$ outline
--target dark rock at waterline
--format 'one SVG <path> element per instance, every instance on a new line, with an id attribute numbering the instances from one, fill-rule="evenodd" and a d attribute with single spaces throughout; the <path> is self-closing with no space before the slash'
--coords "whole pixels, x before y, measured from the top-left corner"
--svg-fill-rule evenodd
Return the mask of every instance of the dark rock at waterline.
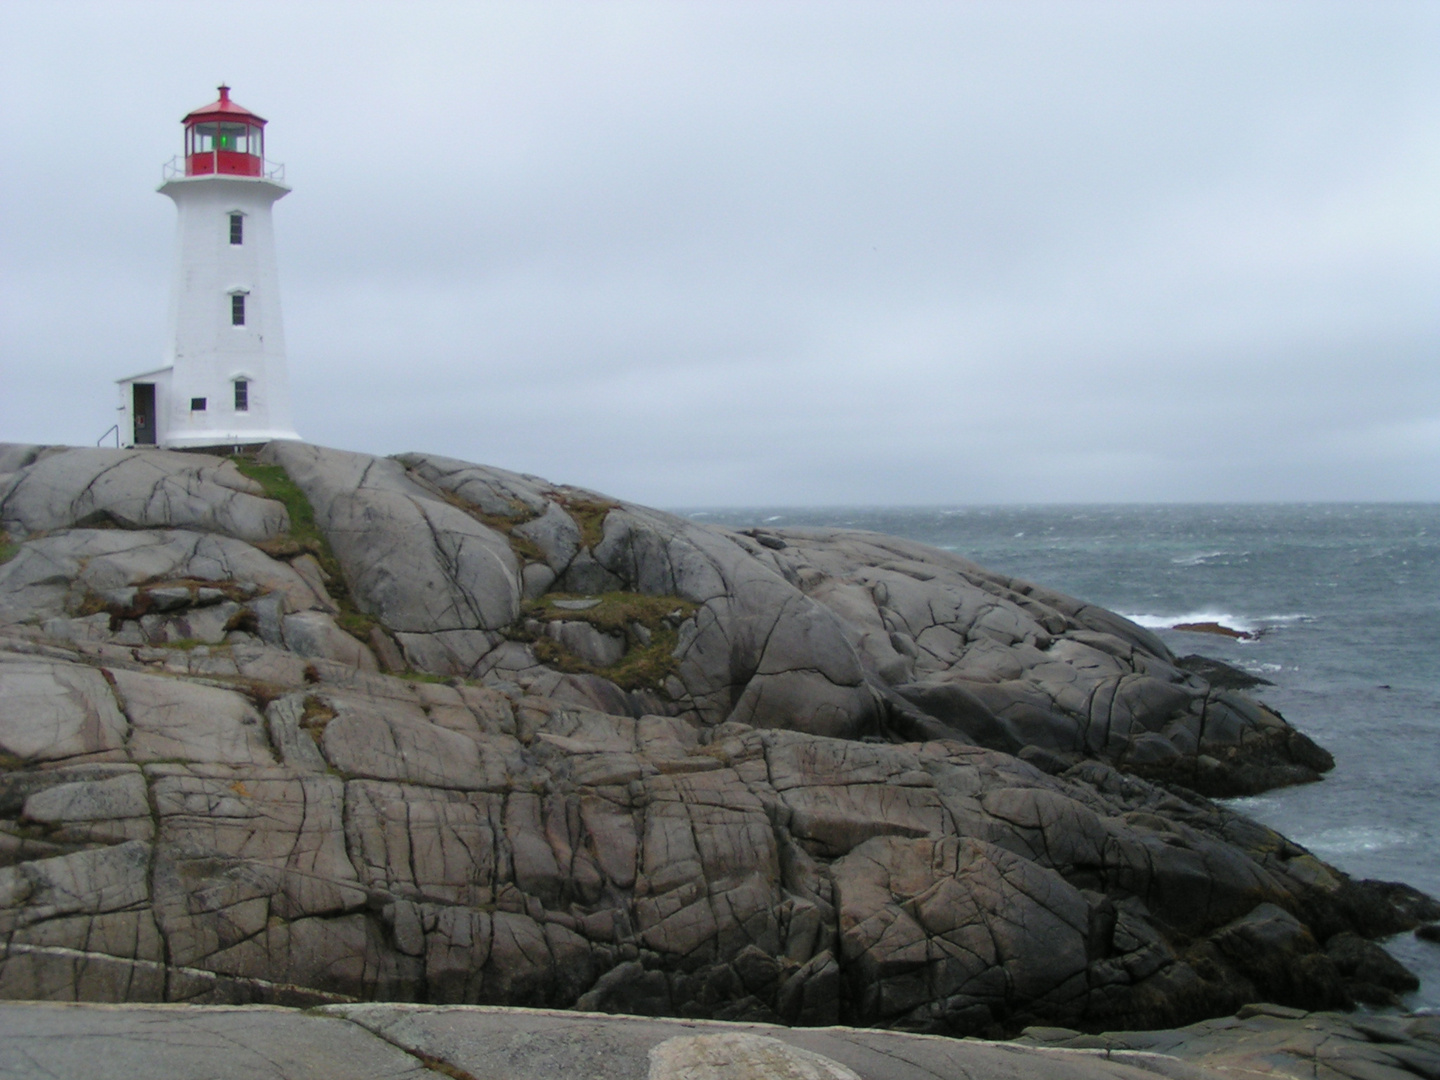
<path id="1" fill-rule="evenodd" d="M 1329 1077 L 1335 1080 L 1403 1080 L 1408 1077 L 1432 1078 L 1440 1074 L 1440 1017 L 1399 1014 L 1343 1016 L 1332 1012 L 1307 1012 L 1270 1003 L 1243 1006 L 1235 1015 L 1165 1031 L 1114 1031 L 1092 1034 L 1038 1027 L 1027 1030 L 1017 1044 L 1104 1052 L 1105 1060 L 1122 1061 L 1125 1050 L 1165 1056 L 1147 1059 L 1145 1065 L 1164 1075 L 1175 1076 L 1175 1061 L 1228 1076 Z"/>
<path id="2" fill-rule="evenodd" d="M 1372 929 L 1364 931 L 1369 936 L 1384 936 L 1415 928 L 1418 924 L 1433 923 L 1440 919 L 1440 901 L 1405 883 L 1365 879 L 1352 883 L 1360 888 L 1348 902 L 1355 912 L 1354 918 Z"/>
<path id="3" fill-rule="evenodd" d="M 1398 995 L 1417 991 L 1420 986 L 1420 980 L 1380 946 L 1353 933 L 1345 932 L 1334 936 L 1325 943 L 1325 952 L 1347 984 L 1350 993 L 1358 1000 L 1372 1005 L 1393 1006 L 1399 1003 Z"/>
<path id="4" fill-rule="evenodd" d="M 279 1003 L 371 998 L 614 1009 L 809 1024 L 843 1021 L 958 1034 L 1003 1034 L 1037 1022 L 1073 1026 L 1180 1024 L 1263 996 L 1301 1007 L 1342 1004 L 1377 982 L 1316 945 L 1345 933 L 1371 936 L 1434 918 L 1419 893 L 1349 880 L 1276 834 L 1203 798 L 1316 779 L 1331 758 L 1269 708 L 1180 666 L 1156 636 L 1115 614 L 915 543 L 843 530 L 771 530 L 768 542 L 537 479 L 423 454 L 387 459 L 277 443 L 264 452 L 309 500 L 287 509 L 229 461 L 148 451 L 0 450 L 0 519 L 16 547 L 0 574 L 0 997 Z"/>
<path id="5" fill-rule="evenodd" d="M 1190 654 L 1177 658 L 1176 666 L 1183 670 L 1199 676 L 1213 687 L 1236 690 L 1247 690 L 1259 686 L 1274 685 L 1272 681 L 1220 660 L 1196 654 Z"/>
<path id="6" fill-rule="evenodd" d="M 1254 640 L 1260 637 L 1264 631 L 1246 631 L 1226 626 L 1217 622 L 1209 621 L 1195 622 L 1174 624 L 1170 629 L 1186 632 L 1211 634 L 1245 641 Z"/>

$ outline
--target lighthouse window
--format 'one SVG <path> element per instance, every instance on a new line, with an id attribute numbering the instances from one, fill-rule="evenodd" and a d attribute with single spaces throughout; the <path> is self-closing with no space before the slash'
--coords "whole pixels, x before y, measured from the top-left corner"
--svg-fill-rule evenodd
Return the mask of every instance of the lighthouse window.
<path id="1" fill-rule="evenodd" d="M 243 225 L 244 215 L 239 213 L 234 213 L 229 216 L 229 241 L 231 245 L 239 245 L 243 244 Z"/>
<path id="2" fill-rule="evenodd" d="M 196 124 L 191 130 L 193 140 L 191 153 L 210 153 L 213 149 L 218 126 L 213 123 Z"/>
<path id="3" fill-rule="evenodd" d="M 248 412 L 248 381 L 244 379 L 236 379 L 234 385 L 234 407 L 236 412 Z"/>
<path id="4" fill-rule="evenodd" d="M 249 126 L 244 124 L 223 123 L 219 125 L 217 148 L 222 151 L 245 153 L 249 152 L 248 142 Z"/>
<path id="5" fill-rule="evenodd" d="M 207 399 L 204 397 L 192 397 L 190 404 L 191 411 L 206 411 L 207 407 Z"/>
<path id="6" fill-rule="evenodd" d="M 246 321 L 245 302 L 245 295 L 241 293 L 232 295 L 232 308 L 231 313 L 233 326 L 244 326 Z"/>

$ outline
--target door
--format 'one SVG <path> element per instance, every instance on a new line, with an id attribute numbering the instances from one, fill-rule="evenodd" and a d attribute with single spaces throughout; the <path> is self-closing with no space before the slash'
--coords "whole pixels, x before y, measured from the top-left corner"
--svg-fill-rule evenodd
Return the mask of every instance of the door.
<path id="1" fill-rule="evenodd" d="M 133 445 L 156 445 L 155 384 L 135 383 L 133 387 L 132 414 L 134 425 Z"/>

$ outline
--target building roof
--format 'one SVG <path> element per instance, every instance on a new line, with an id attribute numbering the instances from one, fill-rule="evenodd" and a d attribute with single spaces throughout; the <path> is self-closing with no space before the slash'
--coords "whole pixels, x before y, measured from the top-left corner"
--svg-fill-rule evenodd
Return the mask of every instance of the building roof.
<path id="1" fill-rule="evenodd" d="M 220 96 L 218 100 L 191 112 L 182 119 L 182 123 L 188 124 L 205 120 L 219 120 L 246 121 L 263 125 L 268 121 L 229 99 L 229 86 L 223 84 L 218 87 Z"/>

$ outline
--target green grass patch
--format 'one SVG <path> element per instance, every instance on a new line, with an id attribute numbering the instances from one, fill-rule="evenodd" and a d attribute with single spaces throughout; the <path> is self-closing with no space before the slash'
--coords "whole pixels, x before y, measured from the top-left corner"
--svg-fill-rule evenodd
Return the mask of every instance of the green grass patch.
<path id="1" fill-rule="evenodd" d="M 352 636 L 368 645 L 372 630 L 380 626 L 379 621 L 372 616 L 354 609 L 353 606 L 342 606 L 342 610 L 335 617 L 335 623 Z"/>
<path id="2" fill-rule="evenodd" d="M 328 551 L 328 544 L 315 522 L 313 509 L 303 492 L 280 466 L 263 464 L 239 455 L 229 458 L 243 475 L 259 483 L 264 490 L 266 497 L 279 501 L 285 506 L 290 519 L 289 539 L 305 550 L 311 550 L 311 544 Z"/>
<path id="3" fill-rule="evenodd" d="M 155 643 L 155 647 L 184 651 L 189 651 L 203 645 L 207 646 L 214 645 L 214 643 L 191 638 L 183 638 L 165 642 Z"/>
<path id="4" fill-rule="evenodd" d="M 288 560 L 308 552 L 320 565 L 328 591 L 339 609 L 336 624 L 368 647 L 371 630 L 380 625 L 378 620 L 359 609 L 350 593 L 341 567 L 325 537 L 315 522 L 314 510 L 304 493 L 280 466 L 263 464 L 243 455 L 233 455 L 229 458 L 243 475 L 261 485 L 267 497 L 282 502 L 290 518 L 290 530 L 288 536 L 254 545 L 274 558 Z"/>
<path id="5" fill-rule="evenodd" d="M 8 533 L 0 529 L 0 564 L 4 564 L 14 557 L 20 551 L 20 545 L 12 541 Z"/>
<path id="6" fill-rule="evenodd" d="M 593 598 L 551 593 L 524 604 L 520 619 L 509 635 L 514 639 L 527 642 L 540 662 L 558 671 L 600 675 L 627 690 L 662 690 L 664 683 L 679 667 L 672 654 L 678 643 L 678 626 L 695 612 L 697 606 L 676 596 L 658 596 L 624 592 L 609 592 Z M 527 620 L 546 622 L 559 619 L 586 622 L 605 633 L 622 635 L 626 642 L 626 653 L 618 663 L 603 668 L 589 664 L 543 633 L 533 633 L 523 628 Z M 555 606 L 555 600 L 599 599 L 597 606 L 577 611 Z"/>

